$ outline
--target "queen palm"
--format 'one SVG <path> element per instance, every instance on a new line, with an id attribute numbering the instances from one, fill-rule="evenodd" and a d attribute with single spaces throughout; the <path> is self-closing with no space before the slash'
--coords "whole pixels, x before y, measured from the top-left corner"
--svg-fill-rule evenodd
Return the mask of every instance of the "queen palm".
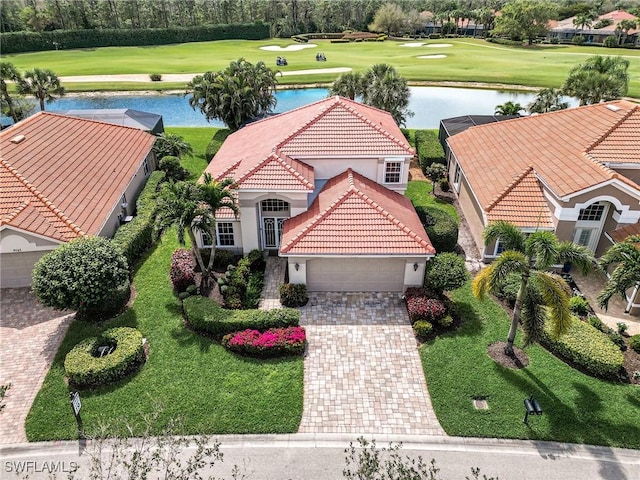
<path id="1" fill-rule="evenodd" d="M 552 265 L 570 263 L 584 273 L 589 272 L 595 264 L 595 260 L 591 252 L 584 247 L 568 242 L 560 242 L 553 232 L 547 231 L 537 231 L 526 236 L 519 228 L 509 222 L 498 221 L 486 227 L 483 236 L 486 246 L 499 240 L 505 249 L 495 261 L 476 276 L 472 284 L 473 294 L 482 300 L 488 292 L 497 290 L 504 283 L 507 276 L 513 273 L 520 275 L 520 286 L 516 299 L 510 328 L 504 352 L 512 356 L 514 342 L 518 325 L 521 321 L 525 336 L 524 343 L 528 345 L 540 338 L 547 318 L 551 323 L 552 335 L 556 337 L 567 331 L 571 321 L 569 302 L 571 291 L 562 277 L 547 271 Z"/>
<path id="2" fill-rule="evenodd" d="M 495 115 L 519 115 L 519 113 L 523 108 L 520 103 L 515 103 L 511 101 L 508 101 L 503 104 L 497 105 L 495 108 Z"/>
<path id="3" fill-rule="evenodd" d="M 22 80 L 18 85 L 18 91 L 22 94 L 28 94 L 32 95 L 38 99 L 41 111 L 45 111 L 45 102 L 50 103 L 56 100 L 58 96 L 64 96 L 65 90 L 56 74 L 47 69 L 34 68 L 33 70 L 25 72 Z"/>
<path id="4" fill-rule="evenodd" d="M 580 105 L 587 105 L 616 99 L 625 95 L 628 90 L 629 76 L 628 72 L 629 60 L 621 57 L 610 57 L 597 55 L 589 58 L 584 62 L 573 67 L 565 81 L 562 91 L 567 95 L 577 97 L 580 101 Z"/>
<path id="5" fill-rule="evenodd" d="M 609 248 L 600 260 L 600 266 L 605 270 L 612 265 L 616 264 L 615 268 L 611 274 L 605 287 L 599 294 L 597 298 L 599 306 L 606 310 L 610 299 L 616 294 L 620 294 L 623 299 L 625 299 L 625 292 L 630 288 L 634 287 L 640 280 L 640 235 L 633 235 L 628 237 L 623 241 L 616 244 Z"/>
<path id="6" fill-rule="evenodd" d="M 22 76 L 12 63 L 8 62 L 0 62 L 0 94 L 2 95 L 2 99 L 8 107 L 9 113 L 15 123 L 17 123 L 19 119 L 15 109 L 13 100 L 8 91 L 7 80 L 18 84 L 22 81 Z"/>

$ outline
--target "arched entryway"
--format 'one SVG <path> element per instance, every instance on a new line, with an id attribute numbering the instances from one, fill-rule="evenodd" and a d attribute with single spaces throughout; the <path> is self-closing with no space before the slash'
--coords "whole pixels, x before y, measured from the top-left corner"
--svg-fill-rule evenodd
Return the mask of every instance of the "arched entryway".
<path id="1" fill-rule="evenodd" d="M 290 216 L 290 204 L 284 200 L 273 198 L 262 200 L 259 204 L 259 212 L 260 232 L 261 242 L 263 250 L 272 251 L 277 251 L 280 246 L 284 223 Z"/>

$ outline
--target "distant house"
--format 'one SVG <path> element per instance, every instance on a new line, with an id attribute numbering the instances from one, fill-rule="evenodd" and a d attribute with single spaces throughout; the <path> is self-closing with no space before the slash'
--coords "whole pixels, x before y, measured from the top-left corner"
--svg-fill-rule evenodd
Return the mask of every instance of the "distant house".
<path id="1" fill-rule="evenodd" d="M 138 129 L 71 117 L 49 112 L 40 112 L 0 132 L 0 288 L 22 287 L 31 285 L 31 272 L 34 264 L 41 256 L 63 243 L 85 235 L 112 236 L 123 220 L 134 212 L 134 201 L 149 174 L 155 167 L 155 158 L 152 149 L 155 137 Z"/>
<path id="2" fill-rule="evenodd" d="M 554 231 L 561 240 L 568 240 L 587 247 L 600 257 L 612 243 L 605 233 L 640 222 L 640 105 L 623 100 L 575 108 L 472 127 L 447 139 L 449 177 L 472 233 L 485 261 L 491 261 L 503 250 L 500 242 L 485 247 L 482 238 L 483 229 L 492 221 L 505 220 L 513 223 L 526 232 L 541 230 Z"/>
<path id="3" fill-rule="evenodd" d="M 473 126 L 488 124 L 520 117 L 519 115 L 465 115 L 463 116 L 447 118 L 440 121 L 439 130 L 439 140 L 445 152 L 445 159 L 447 155 L 449 147 L 446 141 L 450 136 L 457 134 Z"/>
<path id="4" fill-rule="evenodd" d="M 130 109 L 78 109 L 76 110 L 57 111 L 56 113 L 67 115 L 72 117 L 88 119 L 107 123 L 135 128 L 157 135 L 164 133 L 163 116 L 158 114 Z"/>
<path id="5" fill-rule="evenodd" d="M 618 36 L 620 32 L 616 30 L 617 25 L 623 20 L 629 20 L 640 21 L 637 17 L 623 10 L 616 10 L 599 16 L 592 23 L 592 27 L 582 28 L 574 24 L 575 16 L 559 21 L 553 21 L 549 30 L 548 39 L 556 39 L 562 43 L 571 42 L 574 36 L 582 35 L 585 39 L 585 43 L 591 43 L 602 44 L 608 36 Z M 640 28 L 629 30 L 626 43 L 634 44 L 638 42 L 638 36 Z M 595 28 L 599 22 L 607 22 L 611 24 L 599 28 Z"/>
<path id="6" fill-rule="evenodd" d="M 231 211 L 217 211 L 216 246 L 241 252 L 259 249 L 287 259 L 289 282 L 306 284 L 310 291 L 402 291 L 409 286 L 422 285 L 426 263 L 435 251 L 411 203 L 403 194 L 407 186 L 410 161 L 415 154 L 389 113 L 340 97 L 332 97 L 285 113 L 252 123 L 229 136 L 205 170 L 217 179 L 231 178 L 235 180 L 239 217 L 235 218 Z M 214 240 L 201 235 L 201 246 Z"/>

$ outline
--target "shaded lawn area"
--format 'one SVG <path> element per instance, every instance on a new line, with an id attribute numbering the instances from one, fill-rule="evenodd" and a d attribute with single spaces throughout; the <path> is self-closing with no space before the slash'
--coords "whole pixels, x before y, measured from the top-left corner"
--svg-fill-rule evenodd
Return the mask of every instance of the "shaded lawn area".
<path id="1" fill-rule="evenodd" d="M 205 153 L 210 142 L 215 137 L 220 146 L 229 133 L 228 129 L 211 127 L 166 127 L 164 132 L 175 134 L 182 136 L 187 143 L 191 144 L 194 152 L 190 155 L 185 155 L 181 160 L 181 165 L 191 173 L 188 180 L 195 181 L 199 178 L 211 159 L 207 157 Z"/>
<path id="2" fill-rule="evenodd" d="M 126 419 L 133 427 L 133 435 L 140 435 L 144 429 L 141 415 L 161 410 L 154 433 L 158 433 L 170 418 L 183 417 L 184 430 L 176 434 L 231 433 L 280 433 L 297 431 L 302 414 L 303 358 L 289 358 L 264 361 L 245 358 L 227 352 L 223 347 L 185 329 L 179 301 L 173 294 L 168 275 L 171 254 L 178 246 L 174 230 L 167 233 L 141 266 L 134 279 L 137 295 L 132 307 L 122 315 L 99 327 L 77 321 L 73 322 L 55 358 L 52 366 L 26 420 L 26 430 L 29 441 L 37 441 L 76 438 L 76 426 L 68 398 L 69 389 L 64 380 L 64 356 L 81 339 L 113 326 L 131 326 L 140 329 L 150 346 L 150 357 L 139 373 L 116 384 L 91 391 L 82 391 L 82 416 L 86 432 L 90 433 L 101 421 L 120 424 Z"/>
<path id="3" fill-rule="evenodd" d="M 419 180 L 415 180 L 413 181 L 409 181 L 405 194 L 416 206 L 433 207 L 444 211 L 455 218 L 459 223 L 459 218 L 455 206 L 434 196 L 431 192 L 433 186 L 431 182 Z"/>
<path id="4" fill-rule="evenodd" d="M 596 379 L 571 368 L 538 345 L 525 349 L 531 361 L 527 368 L 519 370 L 506 369 L 495 363 L 487 354 L 487 346 L 496 341 L 505 341 L 509 326 L 509 318 L 501 306 L 489 299 L 481 302 L 474 298 L 469 284 L 452 293 L 465 322 L 460 329 L 422 345 L 420 353 L 429 390 L 438 420 L 449 435 L 547 440 L 640 449 L 640 387 Z M 538 399 L 544 411 L 542 416 L 529 417 L 529 426 L 523 424 L 524 409 L 523 399 L 533 394 Z M 472 401 L 473 397 L 485 397 L 490 408 L 485 411 L 473 409 Z"/>

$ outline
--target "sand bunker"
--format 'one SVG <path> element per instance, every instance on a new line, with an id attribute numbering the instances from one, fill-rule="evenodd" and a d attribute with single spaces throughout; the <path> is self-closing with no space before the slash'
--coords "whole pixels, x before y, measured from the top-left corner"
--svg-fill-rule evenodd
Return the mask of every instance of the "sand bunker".
<path id="1" fill-rule="evenodd" d="M 423 59 L 440 59 L 448 57 L 446 56 L 448 55 L 439 54 L 435 54 L 433 55 L 429 55 L 419 56 L 416 58 Z"/>
<path id="2" fill-rule="evenodd" d="M 425 45 L 424 43 L 420 42 L 410 42 L 402 44 L 399 46 L 406 47 L 419 47 Z"/>
<path id="3" fill-rule="evenodd" d="M 439 43 L 435 44 L 429 44 L 425 45 L 426 47 L 431 48 L 443 48 L 450 47 L 454 46 L 451 44 L 441 43 L 437 44 Z"/>
<path id="4" fill-rule="evenodd" d="M 258 47 L 262 50 L 282 52 L 286 52 L 297 51 L 305 49 L 318 47 L 316 44 L 293 44 L 286 47 L 274 46 L 268 46 Z"/>

